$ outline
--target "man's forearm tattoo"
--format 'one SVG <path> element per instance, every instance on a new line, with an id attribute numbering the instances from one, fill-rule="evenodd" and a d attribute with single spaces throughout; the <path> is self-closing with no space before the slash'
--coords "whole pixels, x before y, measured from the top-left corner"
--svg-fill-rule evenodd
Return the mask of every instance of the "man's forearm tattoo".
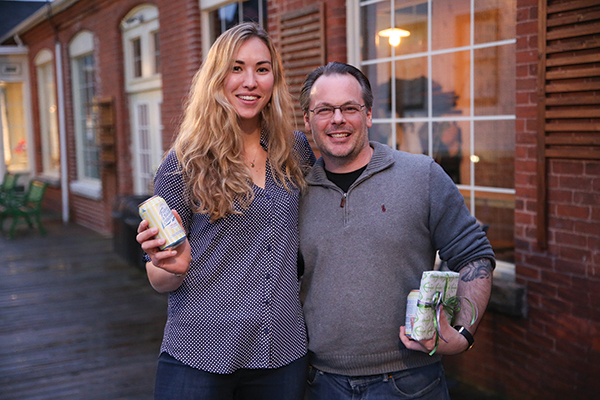
<path id="1" fill-rule="evenodd" d="M 461 276 L 461 280 L 465 282 L 469 282 L 478 279 L 491 279 L 493 269 L 490 260 L 486 258 L 483 258 L 469 263 L 462 268 L 467 272 Z"/>

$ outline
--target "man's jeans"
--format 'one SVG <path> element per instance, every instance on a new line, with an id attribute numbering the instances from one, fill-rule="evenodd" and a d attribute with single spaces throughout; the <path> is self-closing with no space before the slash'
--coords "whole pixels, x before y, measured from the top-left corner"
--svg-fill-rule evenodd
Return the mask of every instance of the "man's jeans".
<path id="1" fill-rule="evenodd" d="M 307 400 L 377 400 L 400 399 L 439 400 L 450 400 L 445 378 L 445 374 L 441 362 L 426 366 L 391 373 L 367 376 L 351 377 L 322 372 L 311 366 L 308 379 Z"/>

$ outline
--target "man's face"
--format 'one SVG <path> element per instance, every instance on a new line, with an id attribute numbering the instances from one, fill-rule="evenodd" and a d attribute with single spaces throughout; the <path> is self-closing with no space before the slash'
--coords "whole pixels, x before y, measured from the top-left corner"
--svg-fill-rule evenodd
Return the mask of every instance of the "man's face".
<path id="1" fill-rule="evenodd" d="M 368 140 L 368 130 L 372 125 L 372 117 L 371 110 L 367 110 L 364 104 L 360 83 L 352 76 L 345 73 L 318 77 L 311 90 L 309 109 L 317 112 L 308 111 L 304 116 L 306 129 L 312 133 L 314 139 L 329 170 L 334 172 L 334 166 L 341 172 L 349 172 L 354 170 L 353 162 L 357 162 L 359 155 L 369 153 L 370 158 L 370 150 Z M 334 109 L 332 113 L 322 115 L 318 112 L 320 107 L 328 107 L 349 106 L 349 112 L 343 112 L 338 108 Z M 359 106 L 359 112 L 352 112 L 356 108 L 351 105 Z M 358 165 L 355 169 L 358 169 L 365 165 Z"/>

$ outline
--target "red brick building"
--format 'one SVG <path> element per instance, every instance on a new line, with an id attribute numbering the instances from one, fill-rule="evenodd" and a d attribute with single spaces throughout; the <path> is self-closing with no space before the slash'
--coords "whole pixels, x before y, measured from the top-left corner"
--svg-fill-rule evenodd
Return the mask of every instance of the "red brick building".
<path id="1" fill-rule="evenodd" d="M 148 195 L 154 169 L 176 134 L 189 84 L 214 38 L 223 30 L 240 20 L 254 19 L 268 29 L 282 54 L 291 91 L 296 95 L 304 78 L 314 67 L 335 60 L 356 64 L 370 78 L 375 94 L 371 138 L 402 150 L 428 154 L 441 164 L 457 184 L 474 216 L 489 226 L 489 236 L 499 259 L 491 305 L 478 331 L 474 348 L 463 355 L 444 358 L 448 374 L 511 399 L 593 398 L 600 390 L 600 315 L 600 123 L 600 7 L 593 0 L 428 0 L 363 1 L 275 0 L 228 1 L 214 0 L 145 1 L 129 0 L 56 0 L 0 38 L 0 79 L 4 104 L 22 104 L 2 130 L 5 168 L 50 182 L 44 204 L 67 219 L 107 234 L 113 232 L 111 211 L 119 195 Z M 27 143 L 26 154 L 16 144 Z"/>

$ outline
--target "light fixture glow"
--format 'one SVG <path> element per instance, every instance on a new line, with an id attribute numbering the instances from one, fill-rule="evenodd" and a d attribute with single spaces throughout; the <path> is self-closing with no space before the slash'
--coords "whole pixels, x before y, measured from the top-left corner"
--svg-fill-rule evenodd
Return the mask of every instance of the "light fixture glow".
<path id="1" fill-rule="evenodd" d="M 386 29 L 379 32 L 379 36 L 388 37 L 390 45 L 395 47 L 399 45 L 402 37 L 406 37 L 410 36 L 410 32 L 402 29 L 396 28 L 389 28 L 391 29 Z"/>

